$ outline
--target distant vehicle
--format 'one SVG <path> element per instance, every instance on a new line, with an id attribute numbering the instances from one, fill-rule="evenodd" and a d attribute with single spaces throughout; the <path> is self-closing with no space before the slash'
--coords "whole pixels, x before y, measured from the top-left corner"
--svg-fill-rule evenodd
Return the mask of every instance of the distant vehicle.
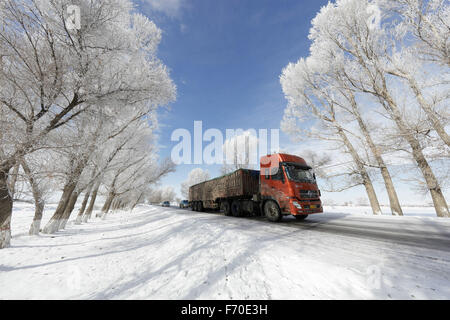
<path id="1" fill-rule="evenodd" d="M 310 214 L 323 212 L 322 204 L 320 198 L 321 194 L 316 182 L 316 177 L 311 167 L 307 165 L 304 159 L 297 156 L 279 153 L 262 157 L 260 171 L 244 169 L 240 169 L 226 175 L 194 185 L 189 188 L 189 202 L 193 211 L 201 211 L 205 209 L 220 209 L 226 216 L 261 215 L 266 216 L 270 222 L 280 221 L 284 215 L 293 215 L 296 219 L 303 220 Z"/>
<path id="2" fill-rule="evenodd" d="M 170 202 L 168 201 L 164 201 L 161 205 L 164 207 L 170 207 Z"/>
<path id="3" fill-rule="evenodd" d="M 189 206 L 189 201 L 187 200 L 182 200 L 179 205 L 180 208 L 188 208 Z"/>

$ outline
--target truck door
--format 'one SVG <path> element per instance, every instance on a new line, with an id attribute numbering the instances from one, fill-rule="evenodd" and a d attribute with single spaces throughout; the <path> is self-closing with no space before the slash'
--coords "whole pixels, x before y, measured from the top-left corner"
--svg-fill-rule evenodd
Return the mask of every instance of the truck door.
<path id="1" fill-rule="evenodd" d="M 273 167 L 261 168 L 261 194 L 264 199 L 273 199 L 277 201 L 280 207 L 282 212 L 289 212 L 289 190 L 287 180 L 284 171 L 283 166 L 279 165 L 278 167 Z"/>

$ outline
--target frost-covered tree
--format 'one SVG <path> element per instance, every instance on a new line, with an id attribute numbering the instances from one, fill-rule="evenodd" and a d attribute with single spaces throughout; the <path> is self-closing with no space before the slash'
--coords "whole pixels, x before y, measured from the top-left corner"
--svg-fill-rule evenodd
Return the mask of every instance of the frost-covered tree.
<path id="1" fill-rule="evenodd" d="M 450 66 L 450 5 L 448 1 L 444 0 L 379 0 L 379 3 L 382 8 L 393 14 L 397 18 L 401 20 L 398 25 L 399 31 L 403 34 L 407 33 L 411 35 L 417 40 L 413 46 L 418 49 L 419 57 L 424 60 L 438 63 L 438 64 Z"/>
<path id="2" fill-rule="evenodd" d="M 102 216 L 105 217 L 107 213 L 108 213 L 115 198 L 128 191 L 134 180 L 141 176 L 147 168 L 146 166 L 147 162 L 151 160 L 148 154 L 139 149 L 137 150 L 129 150 L 129 153 L 118 159 L 119 161 L 115 164 L 115 168 L 106 174 L 104 180 L 105 180 L 104 184 L 106 191 L 106 200 L 102 208 Z"/>
<path id="3" fill-rule="evenodd" d="M 158 164 L 153 162 L 144 172 L 138 179 L 134 179 L 132 184 L 129 184 L 127 188 L 122 190 L 118 193 L 116 197 L 118 201 L 116 205 L 112 204 L 112 210 L 118 208 L 118 204 L 122 208 L 127 208 L 131 211 L 140 203 L 144 202 L 146 197 L 151 193 L 151 186 L 159 182 L 161 178 L 165 176 L 169 173 L 175 171 L 175 165 L 170 159 L 166 159 Z"/>
<path id="4" fill-rule="evenodd" d="M 358 92 L 354 90 L 351 83 L 346 79 L 345 72 L 345 68 L 342 64 L 344 59 L 337 58 L 333 52 L 321 52 L 320 59 L 328 66 L 327 70 L 322 70 L 321 76 L 321 80 L 330 84 L 335 88 L 334 92 L 335 96 L 339 96 L 343 99 L 336 105 L 350 116 L 350 119 L 355 121 L 361 134 L 362 150 L 366 145 L 368 150 L 364 150 L 367 154 L 368 165 L 372 167 L 378 167 L 382 176 L 389 199 L 392 215 L 403 215 L 396 191 L 389 171 L 382 154 L 382 149 L 374 140 L 367 118 L 363 117 L 364 110 L 361 106 L 360 99 L 366 103 Z"/>
<path id="5" fill-rule="evenodd" d="M 162 189 L 161 195 L 161 199 L 162 201 L 166 201 L 173 202 L 176 196 L 176 194 L 172 186 L 167 186 Z"/>
<path id="6" fill-rule="evenodd" d="M 97 1 L 83 0 L 30 1 L 26 0 L 6 0 L 1 2 L 0 11 L 1 24 L 0 31 L 0 110 L 2 127 L 0 161 L 0 248 L 8 246 L 10 241 L 10 224 L 12 208 L 12 201 L 7 181 L 10 170 L 27 154 L 41 147 L 41 143 L 50 132 L 68 125 L 78 116 L 88 110 L 104 108 L 123 108 L 144 101 L 153 106 L 164 105 L 173 99 L 175 90 L 164 65 L 156 58 L 156 51 L 161 35 L 160 30 L 144 16 L 132 13 L 133 9 L 132 2 L 128 0 Z M 67 28 L 67 8 L 70 4 L 80 7 L 81 25 L 79 29 Z"/>
<path id="7" fill-rule="evenodd" d="M 402 112 L 401 100 L 402 84 L 390 73 L 391 61 L 390 56 L 394 56 L 396 52 L 392 50 L 392 44 L 396 41 L 389 34 L 389 28 L 385 27 L 386 21 L 381 17 L 380 24 L 374 24 L 372 14 L 368 8 L 371 3 L 367 0 L 339 0 L 335 3 L 330 3 L 321 9 L 320 13 L 313 19 L 309 38 L 312 40 L 311 53 L 320 57 L 321 52 L 334 52 L 343 59 L 344 73 L 346 80 L 351 83 L 354 89 L 371 96 L 376 99 L 385 116 L 395 123 L 398 134 L 408 144 L 412 157 L 421 171 L 430 193 L 438 216 L 449 216 L 447 204 L 438 181 L 424 153 L 425 144 L 406 118 L 407 112 Z M 418 96 L 414 93 L 420 107 L 424 108 Z M 412 84 L 408 82 L 410 89 Z"/>
<path id="8" fill-rule="evenodd" d="M 105 135 L 105 141 L 101 143 L 97 143 L 98 146 L 94 154 L 91 155 L 91 163 L 94 168 L 95 174 L 89 180 L 83 201 L 75 223 L 87 222 L 91 217 L 101 184 L 106 174 L 117 166 L 117 160 L 120 164 L 120 157 L 124 152 L 127 153 L 129 147 L 136 143 L 136 140 L 142 139 L 141 134 L 151 135 L 153 124 L 149 128 L 149 123 L 144 120 L 140 111 L 136 113 L 131 113 L 129 117 L 123 118 L 123 115 L 118 114 L 115 120 L 109 124 L 109 128 Z M 151 140 L 151 136 L 147 137 Z M 153 119 L 152 123 L 156 122 Z"/>
<path id="9" fill-rule="evenodd" d="M 192 169 L 189 173 L 186 181 L 182 182 L 181 187 L 181 193 L 184 198 L 187 199 L 189 198 L 189 188 L 193 185 L 206 181 L 210 179 L 210 175 L 208 170 L 204 170 L 200 168 L 194 168 L 196 169 Z"/>
<path id="10" fill-rule="evenodd" d="M 168 186 L 164 187 L 160 187 L 152 189 L 149 190 L 148 201 L 152 204 L 159 204 L 164 201 L 174 202 L 172 201 L 174 201 L 176 197 L 176 193 L 173 188 L 174 187 Z"/>
<path id="11" fill-rule="evenodd" d="M 20 163 L 32 194 L 35 207 L 35 212 L 32 223 L 31 222 L 29 233 L 31 235 L 36 235 L 40 233 L 41 222 L 46 200 L 53 189 L 52 181 L 55 173 L 51 164 L 54 159 L 54 155 L 50 154 L 47 149 L 46 151 L 41 150 L 24 156 Z"/>
<path id="12" fill-rule="evenodd" d="M 162 201 L 162 190 L 158 188 L 152 188 L 149 193 L 148 200 L 151 204 L 160 204 Z"/>
<path id="13" fill-rule="evenodd" d="M 122 154 L 111 164 L 111 168 L 105 174 L 103 179 L 106 192 L 106 200 L 102 208 L 102 217 L 106 217 L 107 213 L 114 208 L 114 201 L 119 201 L 121 207 L 128 205 L 130 199 L 123 200 L 131 195 L 129 194 L 138 193 L 137 201 L 141 201 L 142 194 L 151 185 L 156 183 L 163 177 L 169 173 L 174 171 L 175 165 L 171 160 L 166 159 L 159 164 L 156 152 L 156 148 L 153 144 L 149 144 L 150 140 L 148 135 L 141 131 L 141 135 L 135 135 L 133 138 L 135 142 L 127 144 Z M 134 207 L 136 203 L 131 205 Z"/>
<path id="14" fill-rule="evenodd" d="M 59 150 L 64 162 L 65 173 L 62 196 L 55 213 L 43 230 L 46 233 L 52 233 L 64 227 L 68 220 L 73 210 L 78 197 L 82 192 L 86 193 L 76 221 L 80 223 L 88 200 L 87 196 L 100 175 L 104 175 L 110 165 L 114 164 L 113 160 L 122 153 L 128 153 L 128 148 L 133 148 L 132 144 L 145 144 L 145 140 L 152 141 L 153 125 L 142 117 L 155 110 L 148 109 L 146 104 L 138 103 L 116 114 L 111 112 L 98 114 L 87 111 L 72 122 L 72 126 L 66 129 L 69 133 L 59 135 L 65 141 L 75 140 L 70 145 Z M 63 145 L 62 141 L 56 145 Z"/>
<path id="15" fill-rule="evenodd" d="M 347 183 L 339 188 L 339 191 L 363 184 L 365 188 L 374 214 L 381 214 L 379 203 L 369 174 L 361 157 L 349 136 L 351 132 L 343 126 L 345 122 L 339 109 L 339 105 L 344 103 L 342 97 L 335 95 L 333 86 L 322 80 L 323 65 L 313 56 L 306 59 L 301 58 L 297 63 L 288 65 L 283 71 L 280 80 L 284 93 L 288 101 L 288 106 L 285 111 L 282 123 L 282 129 L 295 136 L 331 141 L 340 145 L 351 157 L 353 164 L 349 171 L 334 176 L 342 181 L 343 176 L 349 177 Z M 312 120 L 317 125 L 307 129 L 301 123 Z"/>

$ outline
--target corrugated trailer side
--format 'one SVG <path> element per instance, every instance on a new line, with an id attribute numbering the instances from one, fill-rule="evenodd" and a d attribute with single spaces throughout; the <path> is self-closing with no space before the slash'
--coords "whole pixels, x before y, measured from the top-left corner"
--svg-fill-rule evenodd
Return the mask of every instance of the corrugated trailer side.
<path id="1" fill-rule="evenodd" d="M 259 193 L 259 187 L 260 183 L 259 179 L 260 175 L 260 171 L 254 170 L 250 170 L 244 169 L 242 173 L 243 175 L 243 195 L 250 197 L 254 195 Z"/>
<path id="2" fill-rule="evenodd" d="M 239 169 L 229 174 L 210 180 L 201 183 L 190 187 L 189 192 L 189 199 L 191 202 L 196 201 L 203 201 L 206 207 L 211 207 L 218 199 L 245 198 L 250 198 L 259 192 L 259 171 L 244 169 Z"/>

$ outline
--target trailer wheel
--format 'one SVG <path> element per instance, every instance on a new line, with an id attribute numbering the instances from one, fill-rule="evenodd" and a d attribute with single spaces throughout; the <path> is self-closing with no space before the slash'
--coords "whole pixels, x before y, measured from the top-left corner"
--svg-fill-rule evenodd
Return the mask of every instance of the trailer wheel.
<path id="1" fill-rule="evenodd" d="M 301 221 L 305 220 L 308 216 L 307 214 L 305 215 L 297 215 L 293 216 L 298 220 Z"/>
<path id="2" fill-rule="evenodd" d="M 222 201 L 220 204 L 220 211 L 226 216 L 230 216 L 231 214 L 231 210 L 230 203 L 227 201 Z"/>
<path id="3" fill-rule="evenodd" d="M 234 217 L 240 217 L 242 214 L 242 210 L 240 202 L 238 200 L 234 200 L 231 205 L 231 212 Z"/>
<path id="4" fill-rule="evenodd" d="M 267 201 L 264 205 L 264 213 L 268 220 L 272 222 L 277 222 L 281 220 L 282 219 L 282 215 L 279 206 L 273 201 Z"/>
<path id="5" fill-rule="evenodd" d="M 198 203 L 197 211 L 202 212 L 204 211 L 203 203 L 204 202 L 200 201 Z"/>

